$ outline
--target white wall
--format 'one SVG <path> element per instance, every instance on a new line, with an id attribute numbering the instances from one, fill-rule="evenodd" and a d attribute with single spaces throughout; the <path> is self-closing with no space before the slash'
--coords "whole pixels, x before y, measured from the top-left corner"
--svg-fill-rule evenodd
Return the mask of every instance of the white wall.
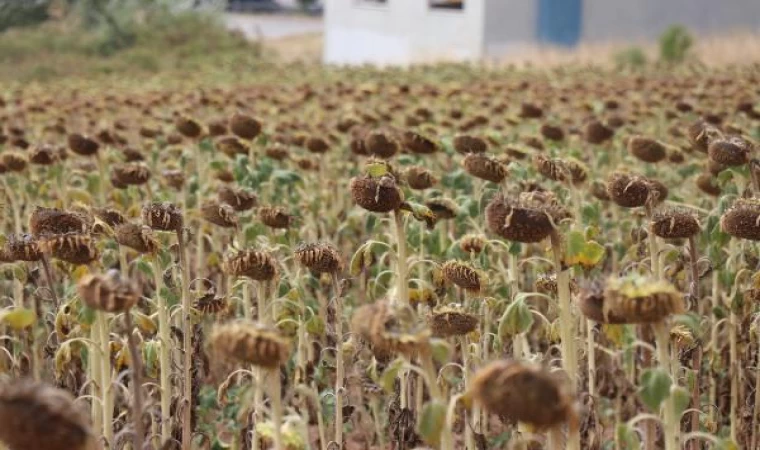
<path id="1" fill-rule="evenodd" d="M 535 44 L 536 28 L 538 9 L 536 0 L 486 0 L 485 23 L 485 45 L 484 50 L 486 56 L 495 56 L 502 55 L 511 51 L 518 51 L 522 48 Z"/>
<path id="2" fill-rule="evenodd" d="M 681 24 L 687 27 L 698 36 L 730 32 L 734 30 L 749 30 L 760 31 L 760 0 L 584 0 L 583 31 L 582 40 L 589 41 L 639 39 L 650 40 L 656 38 L 671 24 Z"/>
<path id="3" fill-rule="evenodd" d="M 409 64 L 415 62 L 445 59 L 476 59 L 481 56 L 484 45 L 483 37 L 484 7 L 485 0 L 465 0 L 465 11 L 429 9 L 427 0 L 389 0 L 385 5 L 371 5 L 358 0 L 325 0 L 325 27 L 324 62 L 334 64 L 357 64 L 364 63 L 387 64 Z"/>

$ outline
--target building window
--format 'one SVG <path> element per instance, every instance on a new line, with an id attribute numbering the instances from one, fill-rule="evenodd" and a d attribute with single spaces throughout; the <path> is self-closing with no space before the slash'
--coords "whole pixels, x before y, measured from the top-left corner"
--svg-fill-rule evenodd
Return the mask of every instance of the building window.
<path id="1" fill-rule="evenodd" d="M 464 0 L 429 0 L 430 8 L 437 9 L 441 9 L 460 10 L 464 9 Z"/>
<path id="2" fill-rule="evenodd" d="M 355 3 L 359 5 L 375 5 L 379 6 L 387 4 L 388 0 L 356 0 Z"/>

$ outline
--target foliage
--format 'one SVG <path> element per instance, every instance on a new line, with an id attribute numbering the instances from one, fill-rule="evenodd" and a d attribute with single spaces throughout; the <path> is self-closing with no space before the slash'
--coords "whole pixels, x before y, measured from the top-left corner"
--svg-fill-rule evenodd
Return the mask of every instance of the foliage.
<path id="1" fill-rule="evenodd" d="M 667 63 L 682 63 L 687 57 L 689 52 L 693 45 L 694 41 L 692 36 L 688 30 L 684 27 L 679 25 L 673 25 L 666 30 L 659 38 L 660 59 Z"/>
<path id="2" fill-rule="evenodd" d="M 613 55 L 613 59 L 615 66 L 619 69 L 640 69 L 648 64 L 648 59 L 643 49 L 637 46 L 631 46 L 617 52 Z"/>

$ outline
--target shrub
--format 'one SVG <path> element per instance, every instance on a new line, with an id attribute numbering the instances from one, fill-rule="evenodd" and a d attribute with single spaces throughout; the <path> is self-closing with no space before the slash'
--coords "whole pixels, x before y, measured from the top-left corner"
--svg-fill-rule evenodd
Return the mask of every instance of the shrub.
<path id="1" fill-rule="evenodd" d="M 691 35 L 685 27 L 678 25 L 673 25 L 666 30 L 661 36 L 659 41 L 660 51 L 660 59 L 665 62 L 670 63 L 679 63 L 685 60 L 693 44 L 693 39 Z"/>
<path id="2" fill-rule="evenodd" d="M 617 68 L 622 69 L 638 69 L 647 65 L 648 61 L 647 57 L 643 50 L 639 47 L 633 46 L 616 52 L 613 56 L 614 62 Z"/>

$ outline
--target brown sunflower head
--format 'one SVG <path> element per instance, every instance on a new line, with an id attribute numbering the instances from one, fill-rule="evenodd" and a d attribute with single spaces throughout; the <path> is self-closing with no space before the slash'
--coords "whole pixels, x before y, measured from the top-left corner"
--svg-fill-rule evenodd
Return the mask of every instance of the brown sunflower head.
<path id="1" fill-rule="evenodd" d="M 252 192 L 245 189 L 239 189 L 227 186 L 222 186 L 217 193 L 218 199 L 221 203 L 229 205 L 236 211 L 240 212 L 249 210 L 257 205 L 258 197 Z"/>
<path id="2" fill-rule="evenodd" d="M 116 225 L 114 229 L 115 239 L 119 245 L 131 248 L 139 253 L 146 254 L 153 254 L 157 252 L 159 247 L 159 242 L 155 237 L 151 228 L 147 226 L 128 222 Z"/>
<path id="3" fill-rule="evenodd" d="M 326 243 L 313 243 L 299 245 L 295 252 L 295 257 L 298 262 L 310 270 L 317 273 L 329 273 L 334 274 L 340 272 L 343 268 L 343 263 L 339 252 L 332 244 Z"/>
<path id="4" fill-rule="evenodd" d="M 607 190 L 606 184 L 600 181 L 596 180 L 591 184 L 589 189 L 592 195 L 597 199 L 603 202 L 607 202 L 611 200 Z"/>
<path id="5" fill-rule="evenodd" d="M 617 312 L 611 311 L 605 307 L 605 297 L 604 293 L 605 283 L 598 280 L 585 284 L 577 296 L 577 304 L 582 314 L 587 318 L 597 323 L 618 324 L 622 324 L 626 323 L 624 317 L 618 316 Z"/>
<path id="6" fill-rule="evenodd" d="M 196 139 L 200 138 L 203 133 L 203 128 L 198 122 L 191 118 L 183 116 L 179 116 L 175 121 L 175 127 L 177 131 L 183 136 L 192 139 Z"/>
<path id="7" fill-rule="evenodd" d="M 565 183 L 569 183 L 576 185 L 583 183 L 588 177 L 588 172 L 585 166 L 577 160 L 572 159 L 550 158 L 538 154 L 533 157 L 533 163 L 539 173 L 545 177 L 552 180 Z"/>
<path id="8" fill-rule="evenodd" d="M 444 306 L 434 311 L 429 317 L 429 325 L 433 336 L 442 337 L 462 336 L 467 334 L 476 330 L 479 322 L 478 317 L 472 314 L 466 312 L 459 308 L 448 306 Z"/>
<path id="9" fill-rule="evenodd" d="M 0 155 L 0 164 L 7 168 L 8 171 L 13 172 L 21 172 L 25 170 L 28 164 L 27 157 L 22 153 L 14 151 L 7 151 Z"/>
<path id="10" fill-rule="evenodd" d="M 633 274 L 623 277 L 613 277 L 607 280 L 604 290 L 603 313 L 605 318 L 615 317 L 628 324 L 659 322 L 674 314 L 679 314 L 685 311 L 684 295 L 672 285 L 665 281 L 653 279 Z"/>
<path id="11" fill-rule="evenodd" d="M 751 240 L 756 241 L 760 240 L 760 199 L 752 198 L 739 198 L 734 203 L 723 215 L 720 222 L 722 231 L 736 238 Z"/>
<path id="12" fill-rule="evenodd" d="M 501 183 L 506 177 L 508 173 L 507 167 L 499 161 L 483 153 L 468 153 L 463 160 L 462 164 L 466 171 L 472 176 L 496 183 Z"/>
<path id="13" fill-rule="evenodd" d="M 52 165 L 61 160 L 60 154 L 61 156 L 60 150 L 50 145 L 39 145 L 32 149 L 29 156 L 29 161 L 33 164 L 44 166 Z"/>
<path id="14" fill-rule="evenodd" d="M 115 184 L 128 186 L 131 185 L 143 185 L 149 181 L 151 174 L 149 167 L 145 163 L 139 162 L 133 162 L 131 163 L 125 163 L 114 165 L 111 171 L 111 180 L 115 180 Z"/>
<path id="15" fill-rule="evenodd" d="M 197 298 L 194 303 L 193 307 L 204 314 L 210 315 L 219 314 L 227 310 L 230 304 L 224 296 L 217 296 L 214 290 L 210 290 Z"/>
<path id="16" fill-rule="evenodd" d="M 564 140 L 565 135 L 564 131 L 562 127 L 550 124 L 542 124 L 539 130 L 541 134 L 545 139 L 558 142 Z"/>
<path id="17" fill-rule="evenodd" d="M 398 153 L 400 148 L 399 144 L 390 134 L 380 131 L 374 131 L 367 134 L 364 139 L 364 148 L 371 154 L 381 158 L 387 159 L 392 157 Z"/>
<path id="18" fill-rule="evenodd" d="M 125 312 L 130 310 L 137 302 L 140 296 L 135 286 L 128 280 L 123 278 L 118 270 L 110 270 L 104 274 L 87 275 L 80 280 L 77 285 L 78 294 L 84 303 L 91 308 L 94 309 L 112 313 Z"/>
<path id="19" fill-rule="evenodd" d="M 31 215 L 29 224 L 32 235 L 36 237 L 65 234 L 68 233 L 84 233 L 88 231 L 90 224 L 86 217 L 79 213 L 65 211 L 54 208 L 50 208 L 36 207 Z"/>
<path id="20" fill-rule="evenodd" d="M 708 146 L 708 155 L 711 160 L 725 167 L 740 166 L 747 163 L 753 150 L 752 144 L 747 140 L 737 136 L 734 136 L 727 139 L 716 139 L 711 141 Z"/>
<path id="21" fill-rule="evenodd" d="M 488 148 L 488 143 L 483 139 L 479 137 L 468 135 L 459 135 L 454 138 L 453 143 L 454 149 L 461 154 L 480 153 L 485 153 Z"/>
<path id="22" fill-rule="evenodd" d="M 499 194 L 486 206 L 486 219 L 489 229 L 494 233 L 508 240 L 525 243 L 537 243 L 547 238 L 560 221 L 570 217 L 569 213 L 550 192 L 523 192 L 516 198 L 506 198 Z"/>
<path id="23" fill-rule="evenodd" d="M 186 180 L 185 174 L 181 170 L 175 169 L 168 169 L 161 172 L 164 183 L 176 191 L 182 190 Z"/>
<path id="24" fill-rule="evenodd" d="M 667 149 L 664 144 L 652 138 L 641 136 L 633 136 L 628 141 L 628 151 L 637 158 L 645 162 L 656 163 L 664 160 L 667 156 Z"/>
<path id="25" fill-rule="evenodd" d="M 722 190 L 718 184 L 713 176 L 709 173 L 703 172 L 698 175 L 696 179 L 696 184 L 699 189 L 704 193 L 708 195 L 713 197 L 717 197 L 721 195 Z"/>
<path id="26" fill-rule="evenodd" d="M 71 151 L 82 156 L 91 156 L 97 153 L 100 146 L 98 142 L 84 135 L 77 133 L 73 133 L 68 136 L 68 146 Z"/>
<path id="27" fill-rule="evenodd" d="M 238 137 L 245 140 L 253 140 L 262 132 L 262 126 L 260 122 L 254 118 L 250 116 L 238 113 L 236 113 L 230 118 L 229 127 L 233 134 Z"/>
<path id="28" fill-rule="evenodd" d="M 215 149 L 231 158 L 235 158 L 238 155 L 247 155 L 249 150 L 247 144 L 242 141 L 236 136 L 222 136 L 215 139 L 214 143 Z"/>
<path id="29" fill-rule="evenodd" d="M 98 259 L 100 255 L 95 242 L 89 234 L 75 233 L 66 233 L 45 238 L 41 245 L 44 250 L 52 255 L 52 257 L 71 264 L 78 265 L 86 265 Z"/>
<path id="30" fill-rule="evenodd" d="M 632 208 L 645 206 L 650 197 L 650 183 L 648 179 L 644 177 L 626 172 L 616 171 L 609 176 L 607 182 L 607 192 L 611 200 L 621 207 Z"/>
<path id="31" fill-rule="evenodd" d="M 478 292 L 482 289 L 483 281 L 480 273 L 468 264 L 460 261 L 452 260 L 442 264 L 441 269 L 442 273 L 448 282 L 452 283 L 467 291 Z"/>
<path id="32" fill-rule="evenodd" d="M 694 149 L 702 153 L 707 153 L 709 145 L 714 140 L 722 138 L 723 136 L 719 129 L 700 119 L 699 121 L 695 122 L 688 127 L 686 134 Z"/>
<path id="33" fill-rule="evenodd" d="M 425 204 L 433 213 L 437 220 L 447 220 L 454 219 L 459 214 L 460 210 L 459 205 L 452 199 L 444 197 L 435 197 L 437 198 L 432 198 L 426 201 Z"/>
<path id="34" fill-rule="evenodd" d="M 42 252 L 39 243 L 33 236 L 26 234 L 18 235 L 12 234 L 8 236 L 4 246 L 0 251 L 0 261 L 12 262 L 17 261 L 23 261 L 32 262 L 39 261 L 42 257 Z"/>
<path id="35" fill-rule="evenodd" d="M 692 237 L 700 232 L 700 226 L 698 221 L 693 213 L 685 209 L 671 208 L 665 208 L 657 211 L 653 214 L 650 225 L 650 228 L 655 235 L 665 239 L 679 239 Z"/>
<path id="36" fill-rule="evenodd" d="M 94 208 L 92 212 L 94 216 L 106 224 L 111 227 L 115 227 L 121 224 L 126 223 L 127 220 L 123 214 L 119 211 L 114 209 L 108 208 Z"/>
<path id="37" fill-rule="evenodd" d="M 260 326 L 254 323 L 237 321 L 221 325 L 217 325 L 212 332 L 210 339 L 212 349 L 226 357 L 236 360 L 241 363 L 254 365 L 267 369 L 276 369 L 287 362 L 290 356 L 291 345 L 278 331 Z"/>
<path id="38" fill-rule="evenodd" d="M 411 153 L 420 154 L 431 154 L 438 151 L 438 146 L 431 140 L 419 134 L 412 131 L 405 131 L 401 137 L 402 143 L 405 149 Z"/>
<path id="39" fill-rule="evenodd" d="M 487 411 L 512 420 L 528 424 L 540 429 L 548 429 L 567 423 L 572 427 L 577 427 L 578 418 L 570 388 L 563 383 L 559 377 L 543 368 L 524 362 L 513 360 L 493 361 L 478 371 L 473 378 L 470 393 Z"/>
<path id="40" fill-rule="evenodd" d="M 615 131 L 598 120 L 591 120 L 585 124 L 582 131 L 584 140 L 591 144 L 601 144 L 612 139 Z"/>
<path id="41" fill-rule="evenodd" d="M 545 274 L 539 274 L 534 283 L 535 288 L 537 292 L 544 294 L 555 296 L 558 294 L 557 279 L 556 274 Z M 576 281 L 573 279 L 570 280 L 570 292 L 573 293 L 577 292 L 578 288 Z"/>
<path id="42" fill-rule="evenodd" d="M 411 189 L 421 190 L 428 189 L 437 183 L 437 179 L 435 177 L 429 170 L 419 166 L 409 166 L 404 172 L 404 178 Z"/>
<path id="43" fill-rule="evenodd" d="M 427 346 L 432 332 L 407 308 L 398 308 L 385 301 L 379 301 L 371 304 L 364 305 L 356 309 L 351 322 L 352 330 L 371 344 L 373 352 L 377 355 L 389 356 L 398 353 L 404 355 L 411 356 Z"/>
<path id="44" fill-rule="evenodd" d="M 268 281 L 274 279 L 277 275 L 277 266 L 276 261 L 272 255 L 268 252 L 249 249 L 240 251 L 225 258 L 223 265 L 224 272 L 229 275 L 237 277 L 245 277 L 259 281 Z"/>
<path id="45" fill-rule="evenodd" d="M 327 152 L 330 148 L 329 144 L 326 140 L 321 137 L 315 136 L 311 136 L 305 140 L 304 145 L 309 152 L 313 153 L 322 154 Z"/>
<path id="46" fill-rule="evenodd" d="M 214 201 L 205 201 L 200 208 L 202 218 L 208 222 L 223 228 L 236 228 L 238 225 L 238 218 L 236 212 L 230 205 L 221 203 Z"/>
<path id="47" fill-rule="evenodd" d="M 391 175 L 387 174 L 377 178 L 368 175 L 358 176 L 351 179 L 350 184 L 350 189 L 352 197 L 355 203 L 361 207 L 371 212 L 384 213 L 390 212 L 399 208 L 404 200 L 403 193 L 396 183 L 395 178 Z"/>
<path id="48" fill-rule="evenodd" d="M 182 212 L 179 207 L 169 202 L 158 203 L 154 202 L 143 207 L 142 212 L 142 219 L 144 224 L 155 230 L 162 231 L 177 231 L 183 227 L 183 217 Z"/>
<path id="49" fill-rule="evenodd" d="M 459 244 L 460 248 L 466 253 L 476 255 L 481 253 L 485 246 L 487 241 L 485 236 L 478 234 L 467 234 L 460 239 Z"/>
<path id="50" fill-rule="evenodd" d="M 267 226 L 274 229 L 288 229 L 295 221 L 295 217 L 287 212 L 285 208 L 277 206 L 261 206 L 258 211 L 258 218 Z"/>
<path id="51" fill-rule="evenodd" d="M 17 379 L 4 383 L 0 388 L 0 440 L 11 449 L 62 450 L 94 450 L 98 448 L 97 439 L 92 431 L 87 414 L 78 408 L 72 395 L 68 392 L 43 383 L 26 379 Z"/>

